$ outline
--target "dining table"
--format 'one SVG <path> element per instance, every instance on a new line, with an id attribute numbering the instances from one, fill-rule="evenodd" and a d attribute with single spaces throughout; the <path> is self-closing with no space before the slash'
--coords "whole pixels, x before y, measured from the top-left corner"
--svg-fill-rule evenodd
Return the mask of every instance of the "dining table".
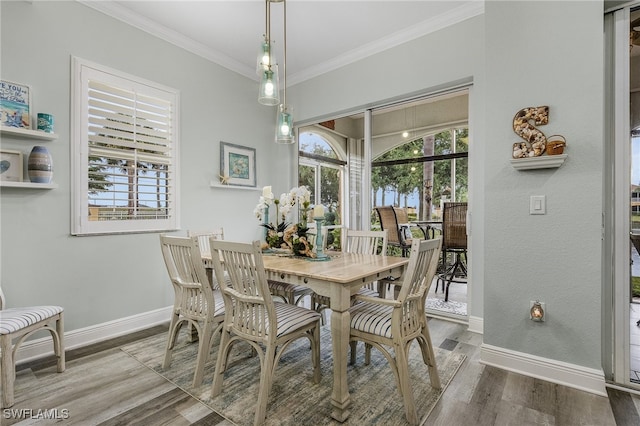
<path id="1" fill-rule="evenodd" d="M 329 253 L 326 260 L 275 254 L 263 254 L 263 261 L 266 274 L 268 279 L 307 287 L 320 295 L 329 297 L 331 310 L 330 325 L 332 344 L 333 370 L 333 384 L 331 396 L 332 411 L 331 416 L 339 422 L 345 422 L 349 416 L 351 402 L 347 379 L 347 365 L 350 331 L 350 315 L 351 297 L 362 287 L 368 284 L 391 276 L 396 278 L 401 277 L 410 259 L 401 257 L 341 252 Z"/>

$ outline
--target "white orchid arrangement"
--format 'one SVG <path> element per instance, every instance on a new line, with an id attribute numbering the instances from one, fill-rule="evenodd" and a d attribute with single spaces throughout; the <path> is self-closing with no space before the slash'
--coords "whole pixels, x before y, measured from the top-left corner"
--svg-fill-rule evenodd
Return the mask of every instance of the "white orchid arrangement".
<path id="1" fill-rule="evenodd" d="M 254 209 L 255 216 L 267 230 L 266 242 L 269 247 L 284 248 L 289 248 L 298 253 L 308 256 L 312 256 L 312 245 L 307 241 L 306 234 L 308 230 L 307 221 L 310 204 L 310 190 L 305 186 L 294 187 L 287 193 L 282 193 L 280 198 L 275 198 L 269 186 L 263 188 L 263 193 Z M 275 224 L 271 223 L 268 214 L 271 204 L 275 205 Z M 297 217 L 293 218 L 294 213 Z"/>

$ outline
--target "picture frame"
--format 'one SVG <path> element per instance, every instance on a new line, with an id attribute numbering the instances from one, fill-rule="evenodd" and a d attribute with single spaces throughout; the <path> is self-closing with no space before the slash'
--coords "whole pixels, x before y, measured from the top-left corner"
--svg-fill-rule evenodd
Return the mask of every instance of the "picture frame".
<path id="1" fill-rule="evenodd" d="M 11 182 L 23 182 L 23 153 L 20 151 L 2 149 L 0 152 L 0 181 Z"/>
<path id="2" fill-rule="evenodd" d="M 249 187 L 256 187 L 256 150 L 257 149 L 220 141 L 220 179 L 223 184 L 227 185 Z"/>
<path id="3" fill-rule="evenodd" d="M 0 125 L 6 127 L 10 127 L 28 129 L 32 129 L 31 116 L 31 107 L 32 103 L 31 96 L 31 89 L 29 85 L 4 80 L 0 80 Z"/>

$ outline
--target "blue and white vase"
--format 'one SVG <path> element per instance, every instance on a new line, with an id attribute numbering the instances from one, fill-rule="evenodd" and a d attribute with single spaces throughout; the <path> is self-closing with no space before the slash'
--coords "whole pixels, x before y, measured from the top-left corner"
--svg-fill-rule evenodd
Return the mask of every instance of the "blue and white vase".
<path id="1" fill-rule="evenodd" d="M 50 153 L 46 147 L 40 146 L 34 146 L 28 158 L 28 175 L 31 182 L 36 183 L 51 183 L 52 177 L 52 158 Z"/>

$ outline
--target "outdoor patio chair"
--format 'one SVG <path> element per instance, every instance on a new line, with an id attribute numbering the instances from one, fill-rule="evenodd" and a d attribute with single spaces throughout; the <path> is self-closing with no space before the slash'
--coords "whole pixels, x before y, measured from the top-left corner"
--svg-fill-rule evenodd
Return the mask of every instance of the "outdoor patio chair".
<path id="1" fill-rule="evenodd" d="M 448 301 L 449 287 L 452 282 L 465 283 L 461 279 L 466 277 L 467 271 L 466 266 L 467 244 L 466 226 L 467 206 L 467 202 L 446 202 L 443 207 L 442 224 L 442 264 L 441 268 L 442 272 L 438 276 L 436 283 L 436 293 L 440 282 L 445 295 L 445 302 Z M 453 260 L 450 266 L 447 263 L 448 254 L 451 254 Z"/>
<path id="2" fill-rule="evenodd" d="M 408 216 L 405 209 L 398 208 L 391 206 L 381 206 L 376 208 L 380 220 L 381 230 L 388 230 L 388 246 L 396 247 L 400 248 L 403 257 L 407 256 L 412 243 L 412 236 L 408 224 Z"/>

